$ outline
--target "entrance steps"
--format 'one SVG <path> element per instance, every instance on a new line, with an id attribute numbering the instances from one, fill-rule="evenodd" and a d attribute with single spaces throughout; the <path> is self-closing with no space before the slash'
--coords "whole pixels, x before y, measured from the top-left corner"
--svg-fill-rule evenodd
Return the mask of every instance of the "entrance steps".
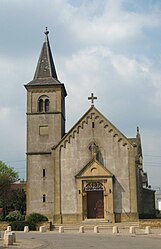
<path id="1" fill-rule="evenodd" d="M 95 226 L 99 226 L 99 227 L 103 226 L 110 227 L 117 226 L 121 228 L 124 228 L 132 226 L 139 227 L 139 221 L 137 222 L 138 221 L 134 222 L 129 222 L 113 223 L 103 219 L 87 219 L 89 220 L 85 220 L 81 222 L 81 225 L 86 226 L 90 225 Z"/>
<path id="2" fill-rule="evenodd" d="M 89 220 L 85 220 L 79 223 L 73 224 L 57 224 L 52 226 L 52 230 L 56 230 L 58 231 L 60 226 L 63 226 L 64 228 L 64 230 L 77 231 L 78 231 L 80 226 L 83 226 L 85 230 L 93 230 L 95 226 L 97 226 L 101 229 L 106 229 L 111 228 L 111 230 L 113 226 L 117 226 L 119 228 L 123 229 L 127 229 L 132 226 L 136 228 L 139 228 L 139 222 L 129 222 L 115 223 L 111 223 L 105 220 L 101 219 L 87 219 Z"/>

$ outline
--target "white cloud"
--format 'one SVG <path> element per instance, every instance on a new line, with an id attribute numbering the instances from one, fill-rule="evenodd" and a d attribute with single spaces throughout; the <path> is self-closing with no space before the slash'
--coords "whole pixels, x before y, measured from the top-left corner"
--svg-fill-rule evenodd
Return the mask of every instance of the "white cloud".
<path id="1" fill-rule="evenodd" d="M 112 58 L 112 64 L 117 71 L 121 76 L 126 76 L 124 77 L 131 76 L 136 76 L 134 75 L 138 72 L 137 71 L 141 69 L 138 64 L 136 60 L 134 59 L 130 59 L 124 56 L 120 55 L 117 55 Z"/>
<path id="2" fill-rule="evenodd" d="M 0 116 L 1 122 L 0 126 L 2 132 L 1 141 L 5 141 L 1 146 L 1 157 L 8 157 L 8 149 L 10 150 L 10 162 L 15 155 L 21 159 L 25 152 L 25 144 L 24 140 L 25 132 L 25 90 L 22 86 L 32 79 L 43 40 L 44 27 L 49 26 L 51 47 L 53 48 L 56 66 L 60 80 L 64 82 L 68 92 L 67 104 L 68 128 L 83 115 L 90 105 L 87 98 L 92 91 L 98 98 L 95 106 L 127 135 L 133 136 L 137 125 L 141 125 L 141 132 L 148 130 L 151 131 L 151 135 L 143 134 L 144 143 L 143 150 L 154 153 L 155 144 L 157 143 L 157 154 L 161 147 L 160 138 L 160 127 L 161 87 L 160 56 L 161 52 L 160 48 L 161 10 L 160 6 L 156 7 L 154 1 L 148 1 L 148 6 L 139 1 L 127 0 L 97 0 L 87 1 L 67 0 L 39 1 L 1 0 L 2 5 L 0 11 L 0 25 L 3 32 L 0 47 L 0 83 L 1 87 L 0 98 Z M 14 141 L 17 141 L 17 147 L 19 151 L 15 152 Z M 8 146 L 7 153 L 4 149 Z"/>
<path id="3" fill-rule="evenodd" d="M 5 122 L 7 117 L 8 117 L 10 113 L 10 109 L 5 107 L 1 107 L 0 105 L 0 121 L 3 122 L 1 121 Z"/>
<path id="4" fill-rule="evenodd" d="M 83 42 L 87 44 L 113 44 L 132 40 L 138 38 L 143 35 L 143 30 L 149 28 L 156 27 L 160 27 L 161 23 L 161 19 L 159 11 L 154 9 L 150 12 L 146 13 L 142 12 L 138 13 L 134 12 L 129 12 L 128 10 L 124 9 L 122 3 L 125 1 L 113 1 L 109 0 L 105 1 L 99 2 L 102 7 L 102 9 L 99 5 L 97 1 L 87 2 L 83 2 L 79 7 L 74 7 L 66 3 L 62 11 L 59 16 L 60 22 L 68 24 L 68 29 L 72 31 L 73 35 L 77 37 L 78 40 Z M 98 10 L 101 9 L 101 14 Z"/>

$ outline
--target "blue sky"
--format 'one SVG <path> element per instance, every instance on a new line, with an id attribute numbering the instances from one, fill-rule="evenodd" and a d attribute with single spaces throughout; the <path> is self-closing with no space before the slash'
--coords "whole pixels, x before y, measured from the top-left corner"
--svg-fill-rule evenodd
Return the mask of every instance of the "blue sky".
<path id="1" fill-rule="evenodd" d="M 128 137 L 134 137 L 136 133 L 136 127 L 140 126 L 144 158 L 144 169 L 148 172 L 149 182 L 153 187 L 161 187 L 161 86 L 161 1 L 151 0 L 79 0 L 54 0 L 36 1 L 8 0 L 0 0 L 0 28 L 1 32 L 0 53 L 0 84 L 1 88 L 0 95 L 0 142 L 1 159 L 19 171 L 21 178 L 25 177 L 25 147 L 26 121 L 25 117 L 26 109 L 26 92 L 23 85 L 32 80 L 44 38 L 44 30 L 47 25 L 50 32 L 49 37 L 59 78 L 66 86 L 68 93 L 66 104 L 67 110 L 67 130 L 84 114 L 90 105 L 87 98 L 92 91 L 98 98 L 95 106 L 116 126 Z"/>

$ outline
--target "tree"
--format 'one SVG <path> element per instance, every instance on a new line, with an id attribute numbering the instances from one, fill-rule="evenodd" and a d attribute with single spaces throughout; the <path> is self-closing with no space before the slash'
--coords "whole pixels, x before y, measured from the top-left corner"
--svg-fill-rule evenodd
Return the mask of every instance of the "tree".
<path id="1" fill-rule="evenodd" d="M 8 206 L 8 208 L 11 210 L 9 211 L 13 210 L 17 210 L 22 214 L 24 214 L 26 210 L 26 192 L 24 188 L 20 189 L 18 189 L 10 191 Z"/>
<path id="2" fill-rule="evenodd" d="M 11 184 L 19 180 L 18 172 L 15 172 L 13 168 L 7 166 L 4 162 L 0 161 L 0 205 L 3 209 L 3 217 L 5 217 L 7 211 L 7 207 L 8 197 L 9 191 Z"/>

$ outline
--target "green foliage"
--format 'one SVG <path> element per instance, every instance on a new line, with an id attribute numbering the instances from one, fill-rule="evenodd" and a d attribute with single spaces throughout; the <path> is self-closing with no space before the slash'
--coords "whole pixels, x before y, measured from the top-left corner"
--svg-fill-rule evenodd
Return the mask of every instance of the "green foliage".
<path id="1" fill-rule="evenodd" d="M 24 221 L 13 221 L 8 224 L 11 226 L 11 227 L 13 231 L 23 231 L 25 226 L 28 226 L 28 222 L 27 222 L 23 220 Z"/>
<path id="2" fill-rule="evenodd" d="M 48 218 L 45 216 L 41 214 L 37 213 L 32 213 L 30 214 L 26 217 L 26 221 L 29 227 L 29 230 L 36 230 L 36 227 L 37 223 L 45 221 L 48 221 Z"/>
<path id="3" fill-rule="evenodd" d="M 36 224 L 40 222 L 47 221 L 48 221 L 48 218 L 45 216 L 41 214 L 37 213 L 33 213 L 29 214 L 26 218 L 27 223 L 28 222 L 32 222 Z"/>
<path id="4" fill-rule="evenodd" d="M 35 223 L 31 221 L 29 222 L 27 222 L 27 223 L 29 227 L 30 232 L 31 231 L 35 231 L 36 229 L 36 223 Z"/>
<path id="5" fill-rule="evenodd" d="M 22 221 L 13 221 L 8 224 L 11 226 L 12 230 L 17 231 L 23 231 L 25 226 L 28 226 L 30 231 L 35 231 L 36 229 L 36 224 L 32 222 L 28 222 L 24 220 Z"/>
<path id="6" fill-rule="evenodd" d="M 9 199 L 9 191 L 11 184 L 19 180 L 19 177 L 17 172 L 15 172 L 13 168 L 7 166 L 4 162 L 0 161 L 0 207 L 4 208 L 3 209 L 3 218 L 4 218 L 7 212 L 7 207 Z"/>
<path id="7" fill-rule="evenodd" d="M 15 172 L 13 168 L 7 166 L 4 162 L 0 161 L 0 193 L 4 191 L 3 190 L 9 187 L 11 183 L 13 183 L 19 180 L 19 177 L 17 172 Z"/>
<path id="8" fill-rule="evenodd" d="M 17 215 L 17 220 L 12 221 L 9 225 L 12 227 L 12 230 L 19 231 L 23 231 L 25 226 L 29 226 L 29 230 L 32 231 L 36 230 L 36 224 L 40 222 L 47 221 L 48 219 L 47 217 L 38 213 L 33 213 L 29 215 L 26 217 L 26 221 L 22 220 L 18 220 L 18 217 L 22 217 L 22 216 L 19 211 L 15 211 L 11 213 L 8 216 L 10 215 L 10 217 L 16 217 L 16 213 Z"/>
<path id="9" fill-rule="evenodd" d="M 8 206 L 10 209 L 11 210 L 19 210 L 21 214 L 24 214 L 24 212 L 26 209 L 26 193 L 24 189 L 18 189 L 16 190 L 12 190 L 10 193 L 9 201 L 8 202 Z"/>
<path id="10" fill-rule="evenodd" d="M 0 215 L 0 221 L 3 221 L 4 220 L 3 215 Z"/>
<path id="11" fill-rule="evenodd" d="M 6 217 L 6 221 L 10 221 L 8 222 L 15 221 L 20 221 L 24 220 L 24 216 L 19 212 L 21 211 L 16 210 L 14 211 L 9 213 Z"/>

